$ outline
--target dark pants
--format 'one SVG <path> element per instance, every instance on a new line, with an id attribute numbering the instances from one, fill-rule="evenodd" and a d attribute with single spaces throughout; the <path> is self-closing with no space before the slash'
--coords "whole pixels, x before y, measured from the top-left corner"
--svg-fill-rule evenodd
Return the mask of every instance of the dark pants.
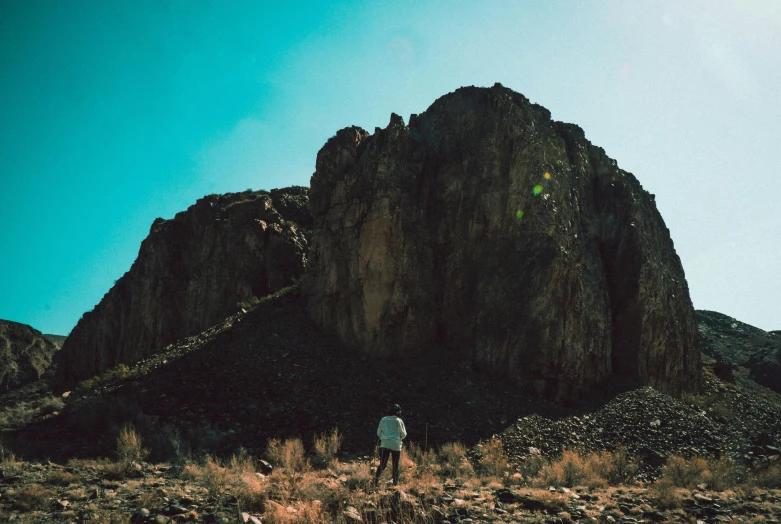
<path id="1" fill-rule="evenodd" d="M 381 447 L 380 450 L 380 463 L 375 476 L 375 485 L 379 480 L 380 476 L 386 467 L 390 455 L 392 458 L 392 468 L 393 484 L 397 486 L 399 477 L 399 471 L 400 451 L 391 450 L 387 448 Z"/>

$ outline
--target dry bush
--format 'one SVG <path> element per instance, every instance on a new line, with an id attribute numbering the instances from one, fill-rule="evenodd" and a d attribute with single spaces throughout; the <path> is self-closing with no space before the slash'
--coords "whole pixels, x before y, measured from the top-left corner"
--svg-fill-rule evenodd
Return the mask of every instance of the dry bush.
<path id="1" fill-rule="evenodd" d="M 22 469 L 25 463 L 21 460 L 17 460 L 15 454 L 11 453 L 6 453 L 6 451 L 3 447 L 2 452 L 2 460 L 0 463 L 0 470 L 6 473 L 17 474 L 22 471 Z"/>
<path id="2" fill-rule="evenodd" d="M 219 500 L 234 487 L 237 480 L 237 477 L 234 471 L 221 465 L 219 461 L 213 457 L 207 456 L 202 465 L 194 464 L 190 464 L 185 467 L 182 473 L 182 478 L 195 480 L 202 484 L 212 496 Z"/>
<path id="3" fill-rule="evenodd" d="M 509 458 L 503 447 L 502 441 L 495 437 L 479 446 L 482 453 L 479 463 L 479 470 L 482 475 L 492 476 L 503 478 L 510 468 Z"/>
<path id="4" fill-rule="evenodd" d="M 32 406 L 29 402 L 18 402 L 18 403 L 0 413 L 0 427 L 16 427 L 23 426 L 31 422 L 38 413 L 38 410 Z"/>
<path id="5" fill-rule="evenodd" d="M 677 455 L 671 455 L 667 460 L 662 470 L 662 477 L 668 479 L 676 486 L 684 488 L 692 488 L 703 481 L 703 476 L 708 468 L 708 464 L 706 460 L 700 457 L 694 457 L 689 460 Z"/>
<path id="6" fill-rule="evenodd" d="M 723 491 L 734 486 L 737 476 L 737 468 L 733 460 L 725 456 L 716 461 L 710 461 L 707 469 L 704 473 L 703 478 L 708 488 L 715 491 Z"/>
<path id="7" fill-rule="evenodd" d="M 144 447 L 142 439 L 132 426 L 129 425 L 122 428 L 117 439 L 117 456 L 119 461 L 128 464 L 143 461 L 149 455 L 149 451 Z"/>
<path id="8" fill-rule="evenodd" d="M 557 487 L 561 486 L 572 487 L 579 484 L 585 476 L 586 472 L 584 462 L 578 453 L 570 450 L 565 450 L 560 459 L 543 467 L 539 474 L 537 483 L 540 485 Z"/>
<path id="9" fill-rule="evenodd" d="M 317 435 L 314 439 L 314 457 L 315 465 L 323 468 L 328 467 L 332 467 L 337 463 L 338 455 L 343 439 L 342 435 L 339 432 L 338 428 L 333 428 L 330 432 Z"/>
<path id="10" fill-rule="evenodd" d="M 319 501 L 322 512 L 338 515 L 342 509 L 346 506 L 347 500 L 352 497 L 347 487 L 337 480 L 332 478 L 324 478 L 312 473 L 308 473 L 303 475 L 296 487 L 296 499 L 305 502 L 310 502 Z"/>
<path id="11" fill-rule="evenodd" d="M 664 509 L 674 509 L 680 507 L 682 500 L 682 498 L 678 492 L 675 483 L 669 478 L 663 477 L 653 484 L 649 492 L 651 501 L 654 502 L 655 506 Z"/>
<path id="12" fill-rule="evenodd" d="M 547 466 L 548 462 L 541 454 L 532 454 L 521 461 L 518 469 L 525 482 L 530 482 L 539 475 L 542 470 Z"/>
<path id="13" fill-rule="evenodd" d="M 753 481 L 757 486 L 768 489 L 781 489 L 781 461 L 776 461 L 767 466 L 753 471 L 751 476 Z"/>
<path id="14" fill-rule="evenodd" d="M 460 443 L 446 443 L 439 449 L 438 460 L 443 476 L 456 478 L 473 476 L 474 470 L 466 455 L 466 447 Z"/>
<path id="15" fill-rule="evenodd" d="M 347 481 L 346 486 L 350 491 L 363 490 L 367 490 L 371 485 L 373 481 L 373 477 L 370 464 L 360 462 L 353 462 L 343 469 L 343 471 L 347 476 Z"/>
<path id="16" fill-rule="evenodd" d="M 411 442 L 408 447 L 407 454 L 414 462 L 418 471 L 424 470 L 427 471 L 432 471 L 436 469 L 438 465 L 437 462 L 437 455 L 432 449 L 425 450 L 415 443 Z"/>
<path id="17" fill-rule="evenodd" d="M 68 471 L 55 470 L 48 476 L 47 481 L 50 484 L 61 486 L 67 486 L 75 482 L 76 482 L 76 476 Z"/>
<path id="18" fill-rule="evenodd" d="M 585 472 L 583 481 L 586 486 L 596 489 L 605 487 L 607 484 L 614 485 L 627 484 L 634 480 L 639 470 L 639 466 L 636 459 L 621 445 L 613 452 L 606 452 L 592 453 L 583 458 Z"/>
<path id="19" fill-rule="evenodd" d="M 544 507 L 548 512 L 556 513 L 563 511 L 569 507 L 569 497 L 563 494 L 556 492 L 551 492 L 546 489 L 534 489 L 526 491 L 526 493 L 536 500 L 542 503 Z"/>
<path id="20" fill-rule="evenodd" d="M 262 512 L 268 499 L 268 481 L 255 472 L 242 472 L 239 476 L 239 481 L 236 486 L 235 491 L 235 495 L 239 501 L 242 508 L 253 511 Z"/>
<path id="21" fill-rule="evenodd" d="M 317 524 L 327 522 L 322 509 L 322 504 L 317 501 L 305 501 L 299 502 L 294 505 L 286 506 L 273 501 L 269 501 L 263 514 L 263 521 L 273 524 Z"/>
<path id="22" fill-rule="evenodd" d="M 310 466 L 305 456 L 303 444 L 300 439 L 288 439 L 283 442 L 278 439 L 271 439 L 268 443 L 266 454 L 268 459 L 274 466 L 282 468 L 289 473 L 302 473 L 310 470 Z"/>
<path id="23" fill-rule="evenodd" d="M 14 497 L 15 501 L 14 506 L 23 511 L 43 510 L 47 508 L 51 500 L 54 495 L 54 491 L 37 483 L 21 488 L 15 492 Z"/>
<path id="24" fill-rule="evenodd" d="M 40 401 L 38 408 L 41 414 L 48 414 L 62 411 L 65 407 L 65 403 L 61 397 L 50 396 Z"/>

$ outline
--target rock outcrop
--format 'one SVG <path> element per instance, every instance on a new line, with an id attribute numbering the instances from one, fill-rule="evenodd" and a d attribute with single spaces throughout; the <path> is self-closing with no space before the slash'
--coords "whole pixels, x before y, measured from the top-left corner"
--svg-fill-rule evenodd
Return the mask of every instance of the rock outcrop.
<path id="1" fill-rule="evenodd" d="M 305 270 L 308 245 L 304 229 L 309 223 L 307 188 L 294 187 L 287 189 L 207 196 L 171 220 L 155 219 L 149 236 L 142 243 L 138 257 L 128 272 L 118 280 L 93 311 L 85 314 L 67 338 L 58 356 L 57 378 L 67 382 L 91 377 L 121 363 L 131 363 L 158 351 L 181 338 L 196 334 L 236 312 L 241 304 L 272 293 L 294 282 Z M 277 209 L 278 201 L 283 213 Z"/>
<path id="2" fill-rule="evenodd" d="M 28 325 L 10 321 L 0 320 L 0 391 L 4 391 L 22 386 L 41 377 L 49 368 L 57 348 L 38 331 Z"/>
<path id="3" fill-rule="evenodd" d="M 375 355 L 390 357 L 437 351 L 445 358 L 468 358 L 478 368 L 500 375 L 549 398 L 566 399 L 617 375 L 631 376 L 670 395 L 697 388 L 700 381 L 700 358 L 695 317 L 681 263 L 654 201 L 632 174 L 621 169 L 575 125 L 552 121 L 548 110 L 497 84 L 492 88 L 462 88 L 437 100 L 424 114 L 411 116 L 409 126 L 395 113 L 388 126 L 371 135 L 356 126 L 340 130 L 320 151 L 311 181 L 310 205 L 315 226 L 306 285 L 309 313 L 317 324 L 335 333 L 348 344 Z"/>
<path id="4" fill-rule="evenodd" d="M 772 331 L 768 332 L 742 322 L 732 317 L 714 311 L 698 310 L 696 316 L 702 340 L 702 350 L 704 354 L 728 365 L 745 367 L 754 381 L 781 394 L 781 334 Z"/>

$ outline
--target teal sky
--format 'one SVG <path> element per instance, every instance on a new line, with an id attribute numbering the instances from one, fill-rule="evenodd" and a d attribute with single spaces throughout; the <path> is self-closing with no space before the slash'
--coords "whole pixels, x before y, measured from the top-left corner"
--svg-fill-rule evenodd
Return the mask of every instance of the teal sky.
<path id="1" fill-rule="evenodd" d="M 388 123 L 390 113 L 421 113 L 438 97 L 463 85 L 490 86 L 498 81 L 551 110 L 554 119 L 576 123 L 623 168 L 634 173 L 656 199 L 683 263 L 695 308 L 717 310 L 764 329 L 781 329 L 781 153 L 781 2 L 774 0 L 716 1 L 457 1 L 297 2 L 164 0 L 106 1 L 0 0 L 0 318 L 26 323 L 47 333 L 66 334 L 130 266 L 155 217 L 170 218 L 206 194 L 309 184 L 317 151 L 337 129 L 355 124 L 370 130 Z"/>

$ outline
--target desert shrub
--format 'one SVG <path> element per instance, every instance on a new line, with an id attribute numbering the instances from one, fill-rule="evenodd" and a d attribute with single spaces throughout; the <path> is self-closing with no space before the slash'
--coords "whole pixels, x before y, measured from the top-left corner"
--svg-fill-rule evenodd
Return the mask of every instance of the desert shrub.
<path id="1" fill-rule="evenodd" d="M 562 486 L 571 487 L 579 484 L 584 477 L 586 472 L 584 462 L 578 453 L 570 450 L 565 450 L 560 459 L 547 465 L 540 470 L 538 481 L 539 485 L 553 486 L 557 487 Z"/>
<path id="2" fill-rule="evenodd" d="M 737 469 L 735 463 L 728 457 L 724 456 L 718 460 L 709 462 L 707 470 L 703 474 L 703 479 L 709 490 L 723 491 L 733 486 L 737 476 Z"/>
<path id="3" fill-rule="evenodd" d="M 781 461 L 775 461 L 769 465 L 755 470 L 753 471 L 751 476 L 753 481 L 757 486 L 768 489 L 781 489 Z"/>
<path id="4" fill-rule="evenodd" d="M 138 376 L 140 371 L 135 368 L 130 368 L 125 364 L 120 364 L 115 367 L 106 371 L 100 375 L 95 376 L 89 379 L 84 380 L 78 383 L 76 390 L 81 393 L 88 393 L 99 388 L 121 380 L 127 380 Z"/>
<path id="5" fill-rule="evenodd" d="M 706 460 L 700 457 L 694 457 L 689 460 L 677 455 L 671 455 L 667 460 L 662 470 L 662 477 L 668 479 L 676 486 L 684 488 L 690 488 L 695 486 L 703 481 L 703 475 L 708 468 L 708 464 Z"/>
<path id="6" fill-rule="evenodd" d="M 18 403 L 0 413 L 0 426 L 5 427 L 18 427 L 30 423 L 38 412 L 29 402 L 18 402 Z"/>
<path id="7" fill-rule="evenodd" d="M 55 470 L 48 476 L 47 481 L 50 484 L 61 486 L 67 486 L 75 482 L 76 482 L 76 476 L 72 473 L 65 471 L 59 470 Z"/>
<path id="8" fill-rule="evenodd" d="M 337 428 L 333 428 L 330 432 L 317 435 L 314 439 L 314 448 L 313 452 L 315 465 L 319 467 L 331 467 L 335 465 L 337 461 L 338 455 L 343 439 Z"/>
<path id="9" fill-rule="evenodd" d="M 234 487 L 237 480 L 235 473 L 228 468 L 224 467 L 217 459 L 211 456 L 206 456 L 202 464 L 190 464 L 185 467 L 182 473 L 182 478 L 198 481 L 202 486 L 206 488 L 210 495 L 219 500 Z"/>
<path id="10" fill-rule="evenodd" d="M 446 443 L 440 449 L 437 457 L 441 470 L 443 476 L 456 478 L 463 477 L 471 477 L 474 473 L 474 469 L 467 457 L 466 448 L 462 443 Z"/>
<path id="11" fill-rule="evenodd" d="M 51 396 L 40 401 L 38 408 L 41 414 L 48 414 L 57 412 L 62 411 L 65 407 L 65 403 L 62 398 L 53 396 Z"/>
<path id="12" fill-rule="evenodd" d="M 373 480 L 373 475 L 369 464 L 361 462 L 353 462 L 346 466 L 344 470 L 347 476 L 346 486 L 350 491 L 365 490 L 369 488 Z"/>
<path id="13" fill-rule="evenodd" d="M 482 444 L 480 448 L 482 455 L 479 461 L 479 472 L 485 475 L 499 477 L 503 477 L 510 470 L 509 458 L 503 447 L 502 441 L 498 438 L 494 438 Z"/>
<path id="14" fill-rule="evenodd" d="M 606 454 L 609 458 L 609 467 L 605 478 L 611 485 L 626 484 L 635 479 L 639 469 L 639 465 L 637 461 L 628 451 L 625 447 L 619 446 L 614 452 Z"/>
<path id="15" fill-rule="evenodd" d="M 278 439 L 271 439 L 268 443 L 266 454 L 267 457 L 272 464 L 283 469 L 288 473 L 303 473 L 309 469 L 309 463 L 305 456 L 303 444 L 300 439 L 288 439 L 283 442 Z"/>
<path id="16" fill-rule="evenodd" d="M 678 494 L 675 483 L 669 478 L 663 477 L 654 483 L 649 491 L 649 497 L 656 506 L 662 509 L 674 509 L 680 507 L 683 498 Z"/>
<path id="17" fill-rule="evenodd" d="M 319 501 L 303 501 L 299 502 L 294 505 L 286 506 L 273 501 L 269 501 L 263 514 L 263 521 L 273 524 L 313 524 L 325 521 L 322 505 Z"/>
<path id="18" fill-rule="evenodd" d="M 1 458 L 0 465 L 0 470 L 7 474 L 9 473 L 14 474 L 21 472 L 24 465 L 23 461 L 17 459 L 15 455 L 4 448 L 2 448 Z"/>
<path id="19" fill-rule="evenodd" d="M 549 462 L 540 454 L 532 454 L 521 461 L 519 465 L 519 472 L 522 476 L 525 482 L 530 482 L 539 475 L 542 470 Z"/>
<path id="20" fill-rule="evenodd" d="M 268 484 L 267 480 L 257 473 L 245 471 L 239 474 L 239 480 L 234 490 L 234 493 L 240 503 L 242 508 L 252 511 L 262 512 L 268 499 L 268 494 L 267 492 Z"/>
<path id="21" fill-rule="evenodd" d="M 437 457 L 435 452 L 431 449 L 425 450 L 412 441 L 407 448 L 407 454 L 415 464 L 418 471 L 426 470 L 427 471 L 431 471 L 435 469 L 437 465 Z"/>
<path id="22" fill-rule="evenodd" d="M 119 461 L 128 464 L 135 462 L 139 462 L 143 460 L 149 455 L 149 451 L 144 447 L 142 439 L 132 426 L 129 425 L 122 428 L 117 439 L 117 457 Z"/>
<path id="23" fill-rule="evenodd" d="M 15 492 L 14 499 L 15 499 L 14 506 L 23 511 L 43 510 L 47 508 L 51 500 L 54 495 L 54 491 L 38 483 L 35 483 L 21 488 Z"/>

